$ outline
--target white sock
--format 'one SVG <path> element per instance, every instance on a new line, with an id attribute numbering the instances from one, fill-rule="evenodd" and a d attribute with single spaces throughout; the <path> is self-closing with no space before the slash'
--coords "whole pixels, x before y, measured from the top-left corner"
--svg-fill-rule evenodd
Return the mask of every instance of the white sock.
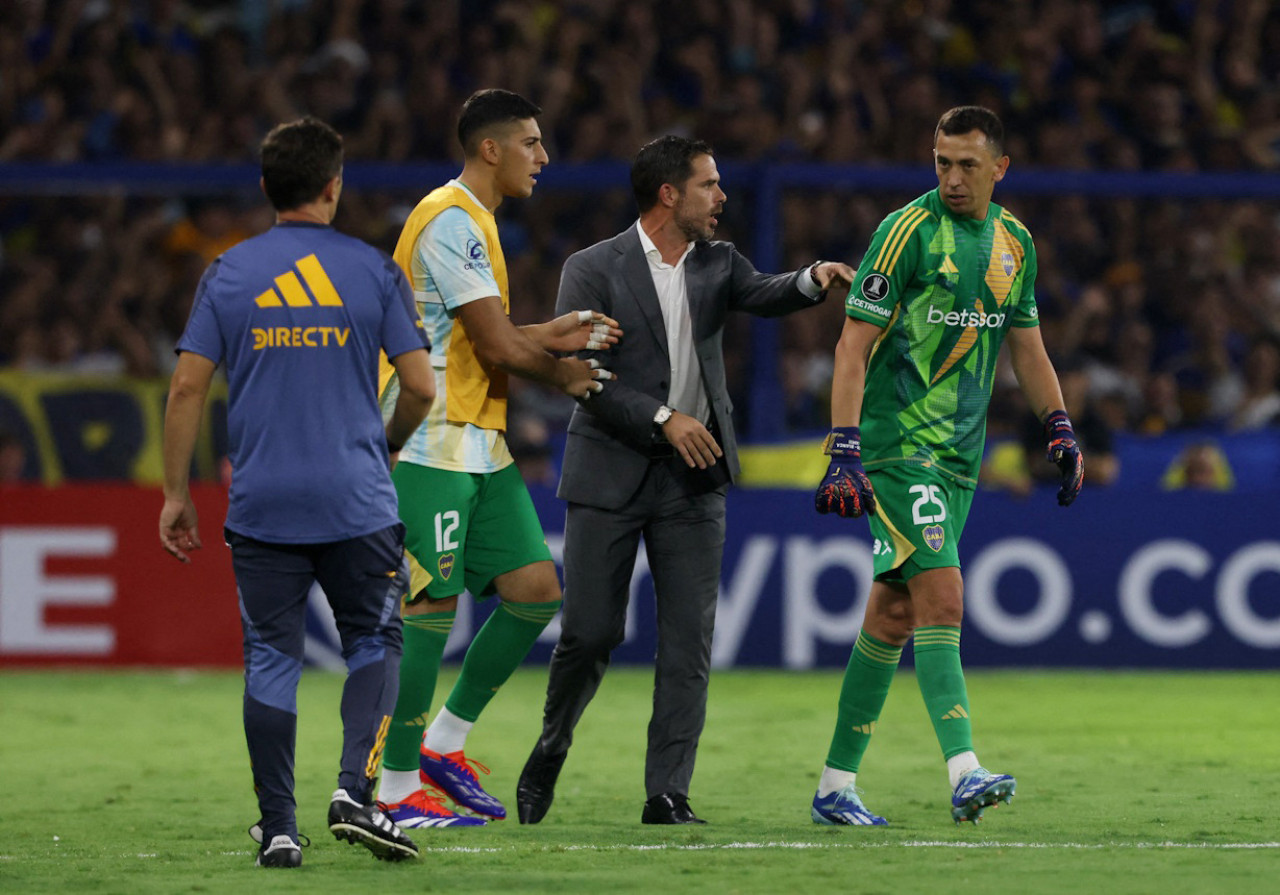
<path id="1" fill-rule="evenodd" d="M 466 721 L 442 707 L 427 730 L 424 741 L 427 748 L 442 755 L 463 750 L 468 735 L 475 723 Z"/>
<path id="2" fill-rule="evenodd" d="M 819 782 L 817 793 L 819 797 L 824 797 L 855 783 L 856 779 L 856 772 L 851 772 L 835 769 L 825 765 Z"/>
<path id="3" fill-rule="evenodd" d="M 421 787 L 418 771 L 397 771 L 384 768 L 380 781 L 377 800 L 388 804 L 402 801 Z"/>
<path id="4" fill-rule="evenodd" d="M 981 766 L 974 751 L 966 751 L 947 760 L 947 766 L 951 788 L 955 788 L 964 774 Z"/>

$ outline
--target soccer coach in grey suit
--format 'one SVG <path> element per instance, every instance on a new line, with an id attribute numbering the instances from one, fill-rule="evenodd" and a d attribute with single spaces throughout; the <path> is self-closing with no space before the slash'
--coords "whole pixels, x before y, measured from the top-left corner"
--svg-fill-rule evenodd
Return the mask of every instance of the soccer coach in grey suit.
<path id="1" fill-rule="evenodd" d="M 631 181 L 641 216 L 636 225 L 567 259 L 562 275 L 557 310 L 589 308 L 614 317 L 627 335 L 607 358 L 617 378 L 576 408 L 569 426 L 558 496 L 568 501 L 564 548 L 565 585 L 562 631 L 551 662 L 543 731 L 517 783 L 517 804 L 521 823 L 538 823 L 549 809 L 575 726 L 602 679 L 612 650 L 623 641 L 630 580 L 643 533 L 656 594 L 658 640 L 654 698 L 646 755 L 644 823 L 702 823 L 687 804 L 697 745 L 704 724 L 712 637 L 725 531 L 725 492 L 739 467 L 722 351 L 722 330 L 729 310 L 773 317 L 819 304 L 828 286 L 847 287 L 855 272 L 845 264 L 822 262 L 789 274 L 763 275 L 728 242 L 710 242 L 725 200 L 711 148 L 703 142 L 668 135 L 643 146 L 632 165 Z"/>

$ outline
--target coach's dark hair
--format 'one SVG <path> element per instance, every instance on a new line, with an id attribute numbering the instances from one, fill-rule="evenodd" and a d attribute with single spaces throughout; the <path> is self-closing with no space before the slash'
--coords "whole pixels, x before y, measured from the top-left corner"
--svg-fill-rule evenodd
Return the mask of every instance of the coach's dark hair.
<path id="1" fill-rule="evenodd" d="M 494 125 L 505 125 L 515 122 L 534 118 L 542 112 L 540 107 L 516 93 L 502 89 L 492 88 L 474 92 L 463 104 L 457 127 L 458 139 L 466 155 L 470 157 L 478 151 L 479 143 Z"/>
<path id="2" fill-rule="evenodd" d="M 667 135 L 649 142 L 639 150 L 631 167 L 631 180 L 633 192 L 640 212 L 645 213 L 657 203 L 659 191 L 664 184 L 671 184 L 682 188 L 692 175 L 693 159 L 701 155 L 714 155 L 711 145 L 703 141 L 672 135 Z"/>
<path id="3" fill-rule="evenodd" d="M 343 163 L 343 139 L 333 128 L 318 119 L 309 116 L 295 121 L 281 124 L 272 129 L 264 139 L 260 149 L 261 171 L 264 191 L 276 211 L 293 210 L 320 197 L 326 184 L 341 172 Z"/>
<path id="4" fill-rule="evenodd" d="M 935 146 L 939 133 L 951 136 L 968 133 L 977 130 L 984 134 L 989 148 L 996 157 L 1004 156 L 1004 129 L 1000 119 L 995 112 L 985 107 L 972 105 L 952 108 L 942 115 L 935 130 Z"/>

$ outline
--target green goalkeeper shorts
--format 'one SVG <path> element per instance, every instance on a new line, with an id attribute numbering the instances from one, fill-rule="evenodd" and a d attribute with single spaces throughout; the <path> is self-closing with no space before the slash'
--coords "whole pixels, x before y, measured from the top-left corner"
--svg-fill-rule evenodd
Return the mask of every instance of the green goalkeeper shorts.
<path id="1" fill-rule="evenodd" d="M 904 581 L 925 570 L 959 566 L 958 545 L 975 492 L 932 468 L 916 465 L 896 464 L 867 472 L 876 496 L 877 513 L 868 516 L 872 536 L 875 579 L 885 581 Z"/>
<path id="2" fill-rule="evenodd" d="M 551 557 L 542 528 L 526 486 L 514 463 L 494 473 L 468 473 L 432 468 L 401 461 L 391 474 L 398 494 L 400 517 L 406 527 L 405 548 L 431 579 L 426 585 L 427 599 L 438 600 L 460 595 L 464 588 L 477 598 L 494 593 L 494 577 Z M 423 576 L 415 576 L 415 589 L 410 599 L 417 599 Z"/>

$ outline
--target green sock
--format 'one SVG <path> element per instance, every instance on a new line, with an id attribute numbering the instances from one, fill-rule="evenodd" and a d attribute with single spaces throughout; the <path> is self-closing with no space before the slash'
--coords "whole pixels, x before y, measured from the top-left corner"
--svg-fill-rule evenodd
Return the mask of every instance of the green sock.
<path id="1" fill-rule="evenodd" d="M 398 697 L 384 751 L 384 765 L 388 770 L 404 771 L 417 770 L 419 766 L 419 753 L 446 643 L 455 619 L 456 611 L 404 617 L 403 625 L 403 653 L 400 668 Z"/>
<path id="2" fill-rule="evenodd" d="M 883 642 L 861 630 L 853 648 L 845 673 L 838 704 L 837 725 L 830 745 L 826 766 L 856 774 L 885 702 L 903 650 Z"/>
<path id="3" fill-rule="evenodd" d="M 918 627 L 914 635 L 914 652 L 917 681 L 945 759 L 973 749 L 967 692 L 959 652 L 960 628 L 947 626 Z"/>
<path id="4" fill-rule="evenodd" d="M 459 678 L 445 704 L 449 711 L 463 720 L 474 722 L 489 702 L 524 659 L 538 637 L 560 608 L 562 600 L 540 603 L 514 603 L 502 601 L 477 634 L 466 652 Z"/>

